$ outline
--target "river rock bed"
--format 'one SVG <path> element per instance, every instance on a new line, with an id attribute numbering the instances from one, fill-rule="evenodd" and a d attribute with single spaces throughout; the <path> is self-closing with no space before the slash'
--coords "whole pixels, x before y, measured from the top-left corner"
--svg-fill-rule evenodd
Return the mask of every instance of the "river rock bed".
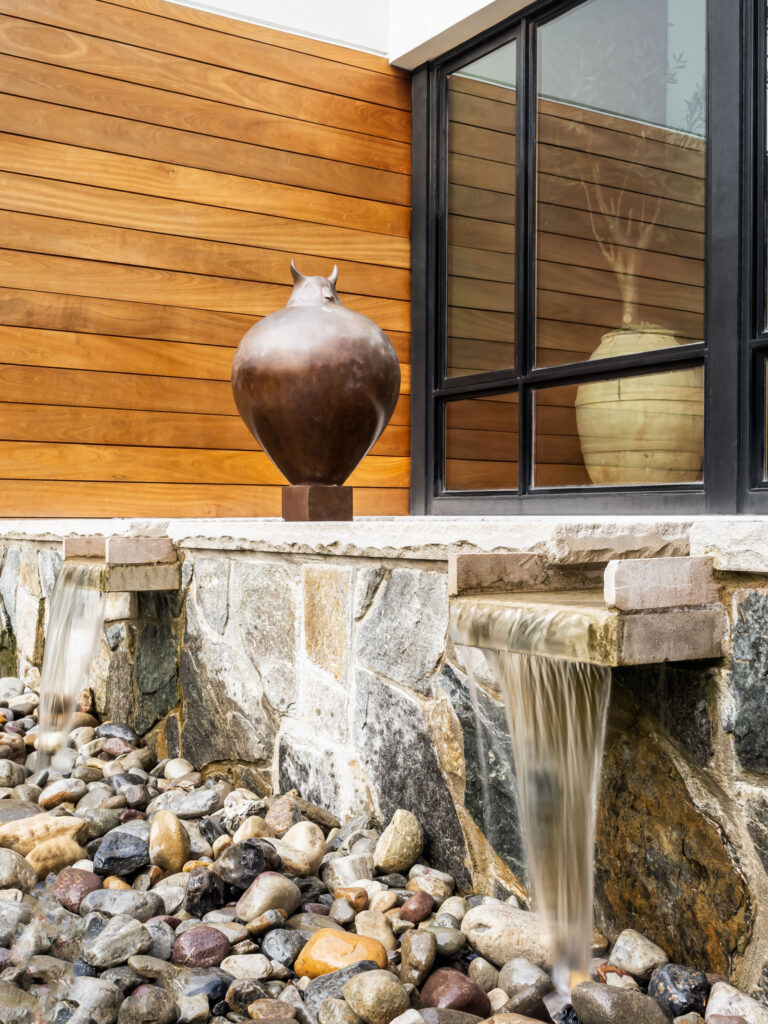
<path id="1" fill-rule="evenodd" d="M 458 895 L 452 878 L 424 862 L 422 825 L 409 810 L 399 809 L 382 830 L 363 817 L 342 823 L 294 791 L 266 798 L 217 775 L 205 779 L 183 758 L 159 761 L 127 724 L 101 723 L 87 711 L 78 711 L 65 748 L 48 768 L 37 768 L 37 693 L 13 677 L 0 680 L 0 1023 L 5 1024 L 219 1024 L 254 1020 L 306 1024 L 590 1024 L 701 1024 L 768 1024 L 768 1009 L 730 985 L 728 979 L 667 962 L 666 952 L 638 932 L 624 931 L 609 951 L 605 938 L 595 934 L 592 979 L 575 987 L 570 1004 L 555 991 L 551 977 L 552 951 L 538 919 L 512 897 L 506 902 L 480 894 Z"/>

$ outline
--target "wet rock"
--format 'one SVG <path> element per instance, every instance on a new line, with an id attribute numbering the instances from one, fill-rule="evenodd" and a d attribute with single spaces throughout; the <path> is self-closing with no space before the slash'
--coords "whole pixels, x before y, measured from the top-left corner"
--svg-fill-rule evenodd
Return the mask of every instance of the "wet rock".
<path id="1" fill-rule="evenodd" d="M 307 987 L 304 994 L 306 1006 L 310 1012 L 317 1012 L 324 1000 L 331 998 L 342 999 L 344 985 L 352 978 L 363 972 L 378 970 L 380 965 L 371 960 L 364 960 L 314 978 Z"/>
<path id="2" fill-rule="evenodd" d="M 517 996 L 521 991 L 532 989 L 540 1000 L 553 989 L 553 983 L 549 975 L 539 967 L 524 958 L 518 957 L 506 962 L 498 974 L 497 987 L 501 988 L 510 997 Z"/>
<path id="3" fill-rule="evenodd" d="M 268 958 L 261 954 L 240 955 L 236 954 L 229 956 L 222 961 L 221 968 L 236 979 L 254 980 L 261 981 L 266 980 L 272 976 L 272 967 Z"/>
<path id="4" fill-rule="evenodd" d="M 81 956 L 85 962 L 96 968 L 106 968 L 115 966 L 126 962 L 130 956 L 147 952 L 152 944 L 151 936 L 145 927 L 134 918 L 118 915 L 112 918 L 98 935 L 84 944 Z"/>
<path id="5" fill-rule="evenodd" d="M 648 995 L 656 999 L 667 1007 L 675 1018 L 692 1012 L 703 1014 L 710 988 L 706 975 L 700 971 L 674 964 L 664 964 L 653 971 L 648 988 Z"/>
<path id="6" fill-rule="evenodd" d="M 372 938 L 378 941 L 388 951 L 396 949 L 397 943 L 388 920 L 381 911 L 373 910 L 367 910 L 359 913 L 355 920 L 355 929 L 358 935 Z"/>
<path id="7" fill-rule="evenodd" d="M 324 928 L 314 933 L 306 943 L 294 965 L 295 973 L 301 977 L 317 978 L 318 976 L 334 972 L 358 962 L 372 960 L 381 968 L 387 967 L 386 949 L 377 940 L 345 932 Z"/>
<path id="8" fill-rule="evenodd" d="M 149 843 L 139 836 L 121 830 L 108 833 L 102 840 L 93 859 L 94 872 L 103 876 L 114 875 L 121 877 L 132 875 L 149 863 Z"/>
<path id="9" fill-rule="evenodd" d="M 270 843 L 278 853 L 285 869 L 300 877 L 314 876 L 319 869 L 325 853 L 325 837 L 318 825 L 308 821 L 300 821 L 289 829 L 282 839 L 271 839 Z"/>
<path id="10" fill-rule="evenodd" d="M 30 866 L 36 873 L 38 879 L 44 879 L 49 873 L 54 873 L 77 862 L 85 856 L 85 850 L 74 840 L 64 835 L 43 841 L 27 854 L 26 858 Z"/>
<path id="11" fill-rule="evenodd" d="M 431 974 L 421 990 L 421 1006 L 459 1010 L 468 1013 L 477 1014 L 480 1018 L 490 1016 L 492 1011 L 490 1002 L 486 993 L 466 976 L 459 971 L 452 968 L 440 968 Z"/>
<path id="12" fill-rule="evenodd" d="M 173 873 L 180 871 L 184 864 L 189 859 L 191 846 L 189 834 L 176 815 L 168 810 L 160 810 L 155 815 L 151 824 L 149 840 L 149 858 L 151 863 L 158 865 L 164 872 Z"/>
<path id="13" fill-rule="evenodd" d="M 220 808 L 222 801 L 219 792 L 214 789 L 201 789 L 188 793 L 182 793 L 177 790 L 162 794 L 151 801 L 147 808 L 148 813 L 163 809 L 169 810 L 182 820 L 193 819 L 212 814 Z"/>
<path id="14" fill-rule="evenodd" d="M 405 984 L 412 984 L 420 986 L 429 974 L 434 965 L 437 953 L 437 943 L 434 935 L 425 930 L 414 930 L 404 934 L 401 939 L 401 959 L 400 980 Z"/>
<path id="15" fill-rule="evenodd" d="M 82 780 L 75 778 L 65 778 L 52 783 L 42 790 L 38 802 L 40 807 L 45 810 L 49 810 L 64 802 L 75 803 L 86 793 L 86 785 Z"/>
<path id="16" fill-rule="evenodd" d="M 645 722 L 629 696 L 616 692 L 612 698 L 611 721 L 602 772 L 602 791 L 598 803 L 595 886 L 597 923 L 603 933 L 614 935 L 630 923 L 664 949 L 673 962 L 685 964 L 707 964 L 711 970 L 725 974 L 750 934 L 754 909 L 744 877 L 718 827 L 698 811 L 675 764 Z M 638 857 L 638 851 L 652 851 L 652 855 Z"/>
<path id="17" fill-rule="evenodd" d="M 82 899 L 79 912 L 83 916 L 94 911 L 110 916 L 127 915 L 143 922 L 152 917 L 160 915 L 165 912 L 163 901 L 155 892 L 140 892 L 132 890 L 124 891 L 110 891 L 102 889 L 89 893 Z"/>
<path id="18" fill-rule="evenodd" d="M 0 787 L 12 788 L 20 785 L 25 782 L 28 773 L 26 769 L 22 766 L 9 759 L 0 759 Z"/>
<path id="19" fill-rule="evenodd" d="M 292 966 L 306 944 L 306 940 L 299 932 L 286 929 L 273 929 L 266 934 L 262 942 L 262 951 L 270 960 L 279 962 L 288 968 Z"/>
<path id="20" fill-rule="evenodd" d="M 102 887 L 102 877 L 92 872 L 72 867 L 60 871 L 55 882 L 53 891 L 56 898 L 65 908 L 73 913 L 78 913 L 84 897 Z"/>
<path id="21" fill-rule="evenodd" d="M 237 843 L 227 848 L 216 863 L 215 870 L 226 883 L 241 891 L 249 887 L 257 876 L 264 872 L 267 866 L 264 846 L 257 840 L 246 840 L 245 842 Z"/>
<path id="22" fill-rule="evenodd" d="M 226 901 L 226 888 L 223 879 L 213 871 L 201 866 L 190 872 L 184 903 L 184 909 L 195 917 L 201 918 L 208 913 L 223 906 Z"/>
<path id="23" fill-rule="evenodd" d="M 626 929 L 618 936 L 608 963 L 625 971 L 642 980 L 650 978 L 655 969 L 668 962 L 668 957 L 665 951 L 641 933 L 631 929 Z"/>
<path id="24" fill-rule="evenodd" d="M 248 922 L 268 911 L 276 909 L 283 910 L 288 914 L 293 913 L 301 903 L 301 892 L 297 886 L 287 878 L 273 872 L 265 872 L 260 874 L 240 898 L 237 904 L 237 915 L 240 920 Z"/>
<path id="25" fill-rule="evenodd" d="M 67 1000 L 77 1006 L 77 1016 L 72 1018 L 82 1024 L 114 1024 L 122 998 L 122 993 L 119 987 L 108 979 L 80 976 L 75 979 L 67 994 Z"/>
<path id="26" fill-rule="evenodd" d="M 424 844 L 424 834 L 419 821 L 413 813 L 399 808 L 393 816 L 391 821 L 380 837 L 375 847 L 374 860 L 375 867 L 381 872 L 400 872 L 409 870 L 421 854 Z"/>
<path id="27" fill-rule="evenodd" d="M 353 886 L 359 880 L 372 878 L 374 872 L 373 857 L 368 854 L 358 854 L 336 858 L 328 862 L 321 872 L 322 879 L 329 891 L 335 892 L 340 889 Z"/>
<path id="28" fill-rule="evenodd" d="M 148 955 L 164 960 L 168 960 L 171 958 L 175 937 L 174 929 L 168 924 L 161 920 L 156 920 L 145 923 L 152 940 L 152 945 L 148 951 Z"/>
<path id="29" fill-rule="evenodd" d="M 406 900 L 399 909 L 399 916 L 402 920 L 417 923 L 427 918 L 432 912 L 436 903 L 434 897 L 425 891 L 421 890 Z"/>
<path id="30" fill-rule="evenodd" d="M 123 1001 L 119 1011 L 117 1024 L 175 1024 L 178 1020 L 178 1009 L 172 992 L 156 987 L 152 987 L 143 990 L 139 989 Z"/>
<path id="31" fill-rule="evenodd" d="M 347 981 L 343 989 L 344 1001 L 368 1024 L 389 1024 L 394 1018 L 408 1009 L 410 1004 L 408 996 L 402 985 L 392 974 L 384 970 L 375 970 L 361 973 Z"/>
<path id="32" fill-rule="evenodd" d="M 173 947 L 172 957 L 174 962 L 190 967 L 209 967 L 218 966 L 231 953 L 231 943 L 221 931 L 206 925 L 198 925 L 186 931 L 177 938 Z"/>
<path id="33" fill-rule="evenodd" d="M 343 999 L 336 999 L 331 998 L 325 1000 L 317 1014 L 318 1024 L 361 1024 L 362 1019 L 353 1011 Z"/>
<path id="34" fill-rule="evenodd" d="M 768 1009 L 754 999 L 747 996 L 729 984 L 722 982 L 718 982 L 712 987 L 706 1009 L 706 1019 L 709 1024 L 714 1016 L 736 1016 L 741 1017 L 749 1024 L 768 1024 Z"/>
<path id="35" fill-rule="evenodd" d="M 571 993 L 573 1008 L 582 1024 L 669 1024 L 672 1018 L 669 1011 L 654 999 L 637 991 L 632 991 L 593 982 L 585 982 L 576 986 Z"/>
<path id="36" fill-rule="evenodd" d="M 474 907 L 464 917 L 461 927 L 471 946 L 486 959 L 500 967 L 512 959 L 522 957 L 545 969 L 552 965 L 552 950 L 549 938 L 539 918 L 532 913 L 504 904 L 488 903 Z"/>
<path id="37" fill-rule="evenodd" d="M 435 936 L 438 953 L 441 957 L 450 958 L 459 953 L 466 943 L 466 936 L 458 928 L 444 927 L 432 925 L 424 929 Z"/>
<path id="38" fill-rule="evenodd" d="M 19 889 L 26 893 L 36 884 L 37 878 L 36 873 L 24 857 L 10 849 L 0 849 L 0 889 Z"/>

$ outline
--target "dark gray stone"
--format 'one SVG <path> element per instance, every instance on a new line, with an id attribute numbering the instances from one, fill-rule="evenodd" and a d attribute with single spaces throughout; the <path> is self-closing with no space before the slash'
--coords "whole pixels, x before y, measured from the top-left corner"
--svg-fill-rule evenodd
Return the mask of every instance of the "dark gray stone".
<path id="1" fill-rule="evenodd" d="M 715 684 L 712 667 L 708 662 L 681 665 L 670 664 L 624 667 L 612 670 L 612 683 L 614 690 L 625 689 L 636 699 L 641 699 L 644 711 L 653 717 L 665 732 L 683 748 L 693 762 L 703 767 L 709 763 L 713 755 L 712 727 L 710 708 L 714 698 Z"/>
<path id="2" fill-rule="evenodd" d="M 448 613 L 447 583 L 445 574 L 396 568 L 385 583 L 378 599 L 361 624 L 356 634 L 355 649 L 360 658 L 375 671 L 401 684 L 426 695 L 432 695 L 435 669 L 444 652 Z"/>
<path id="3" fill-rule="evenodd" d="M 432 865 L 451 874 L 460 889 L 469 889 L 472 882 L 465 863 L 467 853 L 465 840 L 449 789 L 441 771 L 421 707 L 417 702 L 368 672 L 358 669 L 352 712 L 353 739 L 369 778 L 371 786 L 377 790 L 379 807 L 384 820 L 388 821 L 398 808 L 410 810 L 417 816 L 425 832 L 425 856 Z"/>
<path id="4" fill-rule="evenodd" d="M 360 961 L 350 966 L 324 975 L 311 981 L 304 993 L 305 1004 L 311 1012 L 316 1013 L 324 1000 L 328 998 L 343 999 L 342 993 L 344 985 L 352 978 L 364 972 L 378 969 L 378 965 L 373 961 Z"/>
<path id="5" fill-rule="evenodd" d="M 136 690 L 136 701 L 135 722 L 137 731 L 143 735 L 179 703 L 177 668 L 179 652 L 178 638 L 168 623 L 147 623 L 141 630 L 138 637 L 135 668 Z"/>
<path id="6" fill-rule="evenodd" d="M 736 754 L 743 767 L 751 771 L 768 773 L 768 744 L 764 743 L 768 730 L 768 689 L 765 684 L 768 673 L 768 594 L 761 592 L 749 592 L 740 605 L 732 629 L 732 653 L 730 663 L 730 684 L 733 697 L 732 706 L 723 723 L 724 730 L 733 734 Z"/>
<path id="7" fill-rule="evenodd" d="M 303 798 L 334 813 L 338 813 L 341 801 L 339 771 L 348 771 L 348 765 L 337 766 L 333 752 L 318 743 L 312 746 L 299 743 L 281 734 L 278 748 L 279 788 L 280 792 L 287 792 L 293 788 L 297 789 Z"/>
<path id="8" fill-rule="evenodd" d="M 671 1013 L 673 1017 L 678 1017 L 691 1013 L 704 1014 L 710 987 L 706 974 L 698 970 L 675 964 L 665 964 L 655 969 L 649 981 L 648 995 L 662 1003 Z"/>
<path id="9" fill-rule="evenodd" d="M 258 694 L 258 684 L 254 682 L 253 694 L 245 705 L 236 698 L 246 681 L 251 682 L 253 669 L 241 653 L 225 644 L 214 644 L 202 637 L 194 603 L 190 602 L 187 609 L 186 626 L 180 661 L 180 681 L 184 711 L 181 735 L 181 753 L 199 767 L 218 761 L 260 762 L 271 756 L 273 743 L 269 714 Z"/>
<path id="10" fill-rule="evenodd" d="M 295 961 L 306 943 L 305 939 L 299 931 L 277 928 L 267 932 L 262 942 L 261 952 L 271 960 L 281 963 L 287 967 L 292 967 Z"/>
<path id="11" fill-rule="evenodd" d="M 503 705 L 476 686 L 474 706 L 468 682 L 446 664 L 439 677 L 438 683 L 448 694 L 463 731 L 466 779 L 465 806 L 500 857 L 519 878 L 525 879 L 525 847 L 519 817 L 518 793 L 513 754 Z"/>
<path id="12" fill-rule="evenodd" d="M 130 876 L 149 863 L 149 850 L 148 843 L 139 836 L 121 831 L 114 831 L 107 834 L 101 841 L 97 852 L 93 859 L 93 869 L 95 873 L 106 876 L 115 875 L 119 877 Z"/>
<path id="13" fill-rule="evenodd" d="M 125 627 L 121 622 L 108 626 L 105 632 L 105 637 L 110 650 L 114 652 L 124 640 L 126 635 Z"/>

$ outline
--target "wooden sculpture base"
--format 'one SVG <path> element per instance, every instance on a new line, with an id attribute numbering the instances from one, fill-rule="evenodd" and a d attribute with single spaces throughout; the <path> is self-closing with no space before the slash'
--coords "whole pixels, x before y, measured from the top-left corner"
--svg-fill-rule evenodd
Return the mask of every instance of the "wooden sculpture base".
<path id="1" fill-rule="evenodd" d="M 294 522 L 315 521 L 353 521 L 353 488 L 348 486 L 326 485 L 314 484 L 312 485 L 291 485 L 282 487 L 282 517 L 284 521 Z"/>

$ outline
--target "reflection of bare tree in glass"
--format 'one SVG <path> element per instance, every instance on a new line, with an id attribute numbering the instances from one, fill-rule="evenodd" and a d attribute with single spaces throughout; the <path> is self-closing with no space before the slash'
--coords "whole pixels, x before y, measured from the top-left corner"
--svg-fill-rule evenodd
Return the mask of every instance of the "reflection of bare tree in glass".
<path id="1" fill-rule="evenodd" d="M 630 177 L 637 168 L 631 168 L 626 174 L 621 188 L 617 191 L 592 182 L 582 181 L 593 233 L 604 259 L 615 273 L 622 303 L 622 324 L 628 326 L 635 322 L 639 280 L 637 272 L 638 260 L 648 246 L 659 218 L 661 202 L 658 197 L 639 194 L 629 190 Z M 599 167 L 596 161 L 594 177 L 599 177 Z"/>

